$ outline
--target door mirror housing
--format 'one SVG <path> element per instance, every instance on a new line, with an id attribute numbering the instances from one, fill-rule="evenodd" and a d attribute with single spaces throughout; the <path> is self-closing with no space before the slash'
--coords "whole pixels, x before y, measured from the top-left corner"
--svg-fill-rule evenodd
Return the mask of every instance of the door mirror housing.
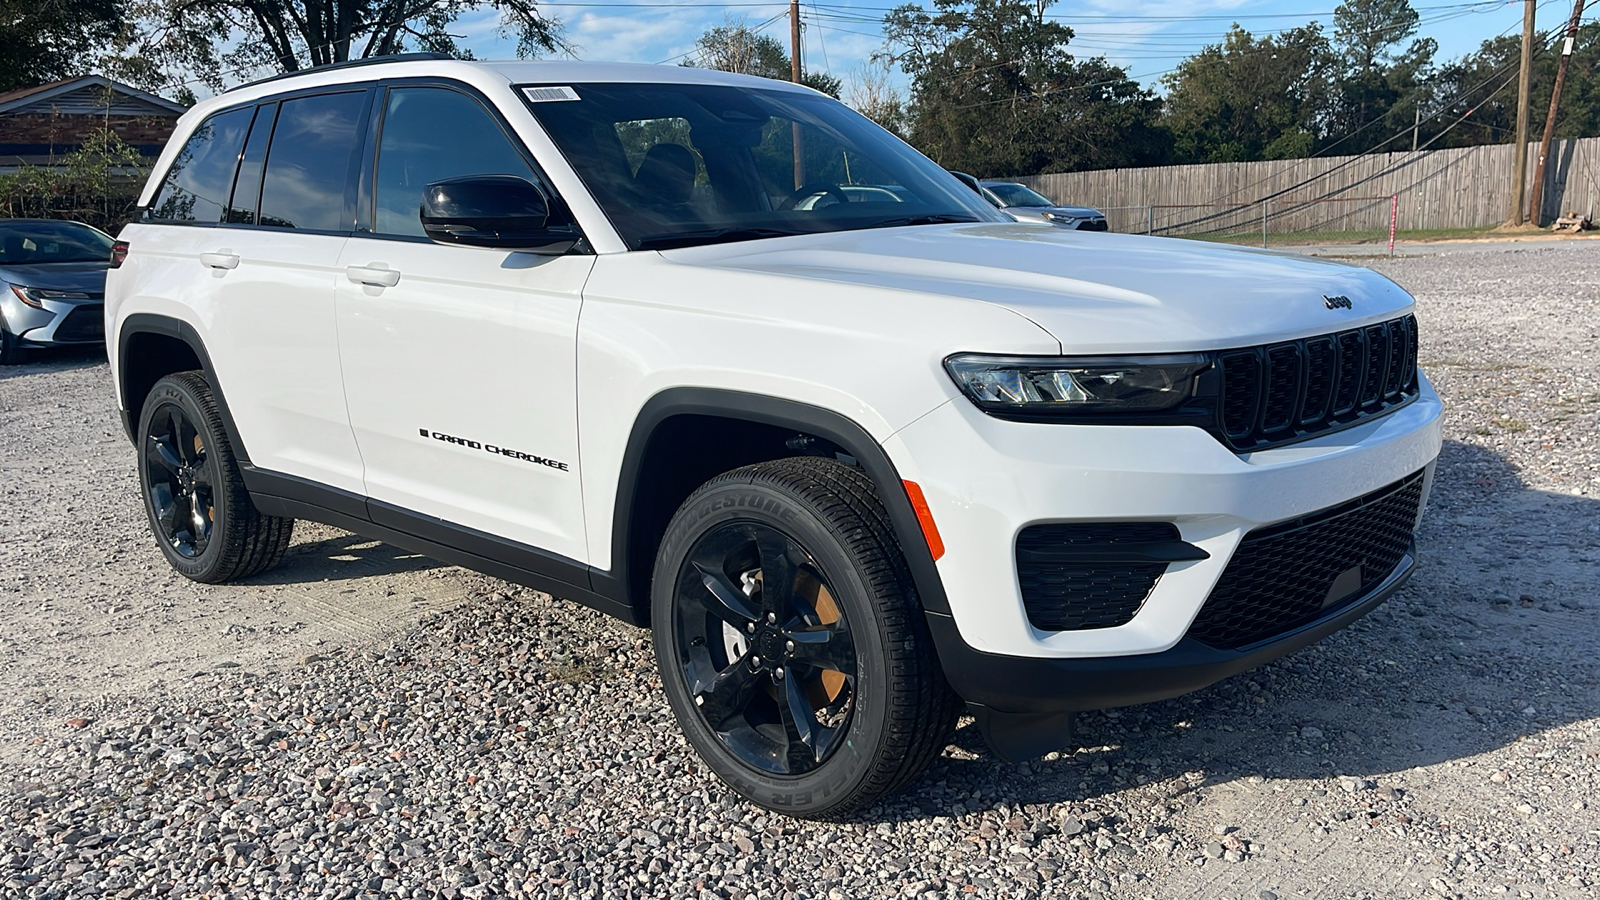
<path id="1" fill-rule="evenodd" d="M 420 219 L 427 236 L 435 242 L 531 252 L 548 255 L 562 255 L 573 248 L 580 236 L 571 221 L 553 221 L 550 200 L 541 188 L 523 178 L 509 175 L 474 175 L 448 179 L 428 184 L 423 193 Z"/>

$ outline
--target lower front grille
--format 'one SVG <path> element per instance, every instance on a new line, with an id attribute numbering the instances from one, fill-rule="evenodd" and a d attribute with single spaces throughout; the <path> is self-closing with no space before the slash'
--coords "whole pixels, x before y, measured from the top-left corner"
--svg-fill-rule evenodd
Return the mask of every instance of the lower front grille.
<path id="1" fill-rule="evenodd" d="M 1420 472 L 1356 500 L 1294 520 L 1253 531 L 1244 538 L 1187 634 L 1199 641 L 1218 648 L 1234 649 L 1289 631 L 1372 591 L 1395 571 L 1409 547 L 1422 500 L 1424 472 Z"/>
<path id="2" fill-rule="evenodd" d="M 1069 631 L 1114 627 L 1126 624 L 1135 617 L 1168 563 L 1116 560 L 1118 549 L 1179 540 L 1178 528 L 1170 523 L 1148 522 L 1143 523 L 1066 523 L 1029 526 L 1018 535 L 1016 555 L 1019 581 L 1027 615 L 1034 628 L 1044 631 Z M 1097 554 L 1111 558 L 1094 560 Z"/>
<path id="3" fill-rule="evenodd" d="M 1076 230 L 1103 232 L 1108 231 L 1108 226 L 1106 221 L 1101 218 L 1096 220 L 1086 220 L 1081 222 L 1077 225 Z"/>
<path id="4" fill-rule="evenodd" d="M 100 341 L 104 339 L 104 311 L 100 304 L 78 306 L 70 310 L 54 332 L 54 341 L 64 343 Z"/>

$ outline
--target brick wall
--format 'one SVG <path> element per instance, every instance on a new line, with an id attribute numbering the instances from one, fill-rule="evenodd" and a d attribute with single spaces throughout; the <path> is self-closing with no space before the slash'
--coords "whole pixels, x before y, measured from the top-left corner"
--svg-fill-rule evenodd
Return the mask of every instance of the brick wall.
<path id="1" fill-rule="evenodd" d="M 163 145 L 173 130 L 177 117 L 24 114 L 10 115 L 0 114 L 0 145 L 20 145 L 34 147 L 45 145 L 62 149 L 56 152 L 68 152 L 82 142 L 88 134 L 107 123 L 124 142 L 134 145 Z"/>

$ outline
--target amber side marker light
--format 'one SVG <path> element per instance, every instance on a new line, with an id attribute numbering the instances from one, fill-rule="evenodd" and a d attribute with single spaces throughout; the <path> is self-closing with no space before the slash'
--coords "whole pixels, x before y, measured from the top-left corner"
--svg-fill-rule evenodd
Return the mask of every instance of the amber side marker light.
<path id="1" fill-rule="evenodd" d="M 933 560 L 937 561 L 945 554 L 945 547 L 922 490 L 918 484 L 912 481 L 904 480 L 903 485 L 917 518 Z"/>

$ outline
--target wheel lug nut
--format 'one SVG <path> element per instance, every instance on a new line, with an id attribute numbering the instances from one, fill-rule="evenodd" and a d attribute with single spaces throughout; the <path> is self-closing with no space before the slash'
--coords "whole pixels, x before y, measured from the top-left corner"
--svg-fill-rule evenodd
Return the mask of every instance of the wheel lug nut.
<path id="1" fill-rule="evenodd" d="M 775 678 L 780 681 L 784 679 L 786 674 L 784 668 L 780 667 L 774 670 L 774 674 Z"/>
<path id="2" fill-rule="evenodd" d="M 752 656 L 752 665 L 756 667 L 760 667 L 762 661 L 759 656 Z"/>
<path id="3" fill-rule="evenodd" d="M 753 621 L 747 624 L 746 629 L 747 633 L 755 634 L 756 630 L 756 625 Z"/>
<path id="4" fill-rule="evenodd" d="M 792 640 L 786 642 L 785 648 L 788 653 L 793 653 L 795 649 L 795 644 Z"/>
<path id="5" fill-rule="evenodd" d="M 776 622 L 776 614 L 768 611 L 766 618 L 768 624 L 772 624 Z"/>

